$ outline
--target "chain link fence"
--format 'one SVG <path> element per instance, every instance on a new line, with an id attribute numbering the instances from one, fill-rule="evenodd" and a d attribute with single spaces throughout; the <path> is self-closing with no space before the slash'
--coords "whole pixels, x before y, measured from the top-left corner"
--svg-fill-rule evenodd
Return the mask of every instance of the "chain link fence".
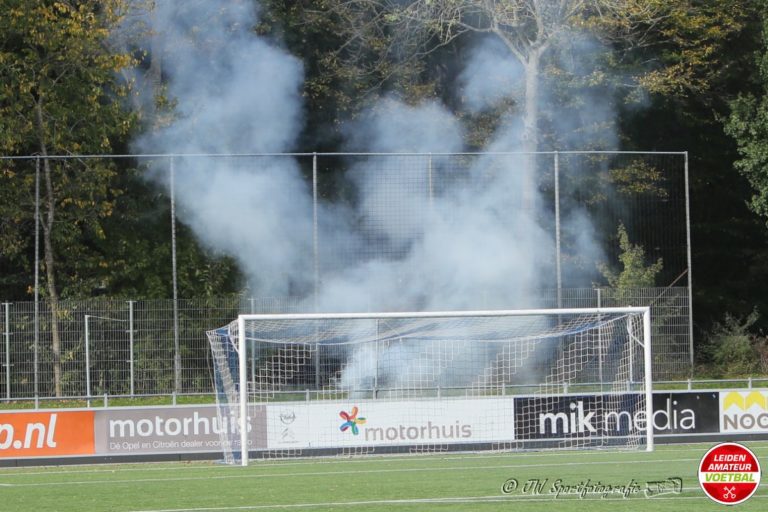
<path id="1" fill-rule="evenodd" d="M 666 379 L 689 375 L 693 362 L 687 153 L 671 152 L 554 151 L 537 153 L 385 154 L 308 153 L 231 155 L 71 155 L 0 157 L 8 179 L 20 190 L 7 204 L 20 204 L 24 218 L 14 241 L 29 258 L 29 277 L 18 277 L 13 286 L 41 291 L 39 221 L 44 206 L 35 188 L 43 162 L 64 185 L 74 176 L 86 180 L 104 170 L 131 169 L 154 193 L 156 202 L 170 205 L 170 228 L 154 242 L 164 246 L 173 300 L 61 300 L 54 328 L 50 304 L 43 302 L 0 302 L 0 400 L 31 397 L 205 393 L 212 391 L 210 360 L 204 332 L 234 319 L 239 312 L 263 313 L 368 310 L 504 309 L 654 305 L 655 378 Z M 177 257 L 176 227 L 180 222 L 191 228 L 204 243 L 236 258 L 252 292 L 286 299 L 235 298 L 178 300 L 177 275 L 185 260 Z M 616 290 L 592 287 L 606 282 L 603 264 L 616 269 L 621 253 L 616 230 L 623 225 L 632 244 L 642 244 L 647 262 L 664 261 L 654 284 L 666 287 Z M 490 265 L 487 256 L 502 267 L 488 272 L 465 272 L 459 287 L 444 286 L 462 269 Z M 486 249 L 502 238 L 507 241 L 495 251 Z M 456 253 L 439 269 L 434 261 Z M 121 196 L 114 198 L 115 216 L 120 213 Z M 500 232 L 478 238 L 490 226 Z M 95 283 L 81 292 L 88 295 Z"/>
<path id="2" fill-rule="evenodd" d="M 178 300 L 178 333 L 174 332 L 173 300 L 110 300 L 62 301 L 58 321 L 61 343 L 60 375 L 62 396 L 69 397 L 154 395 L 176 393 L 213 393 L 211 358 L 205 331 L 229 323 L 240 313 L 283 313 L 300 311 L 302 304 L 299 300 L 236 297 L 204 300 Z M 539 308 L 570 307 L 652 306 L 654 367 L 654 379 L 669 380 L 688 375 L 688 298 L 687 287 L 619 290 L 602 288 L 543 290 L 530 296 L 525 304 L 510 304 L 509 308 L 521 307 Z M 54 397 L 55 393 L 54 370 L 51 330 L 53 320 L 48 303 L 40 302 L 38 311 L 39 333 L 35 337 L 35 304 L 31 302 L 3 302 L 0 317 L 0 362 L 0 398 L 7 400 Z M 174 362 L 177 355 L 181 362 L 178 374 Z M 177 377 L 181 383 L 180 391 L 175 386 Z M 174 353 L 178 337 L 179 354 Z"/>

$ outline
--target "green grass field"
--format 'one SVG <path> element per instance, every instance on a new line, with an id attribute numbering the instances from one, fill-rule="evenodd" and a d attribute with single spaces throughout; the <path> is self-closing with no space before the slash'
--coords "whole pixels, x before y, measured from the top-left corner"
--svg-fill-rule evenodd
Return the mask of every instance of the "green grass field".
<path id="1" fill-rule="evenodd" d="M 699 488 L 696 471 L 699 460 L 714 443 L 659 446 L 654 453 L 639 452 L 592 451 L 455 454 L 441 455 L 269 460 L 255 461 L 247 468 L 226 466 L 213 463 L 171 463 L 77 466 L 0 469 L 0 508 L 3 512 L 20 511 L 153 511 L 333 510 L 378 511 L 473 511 L 477 510 L 570 511 L 722 510 L 723 506 L 710 501 Z M 574 486 L 588 479 L 615 486 L 628 485 L 633 490 L 627 498 L 615 495 L 555 496 L 556 483 Z M 646 496 L 646 482 L 663 481 L 669 478 L 682 478 L 682 492 Z M 752 499 L 737 506 L 740 511 L 766 510 L 768 504 L 767 477 Z M 745 443 L 756 452 L 763 467 L 768 467 L 768 442 Z M 527 481 L 537 479 L 543 483 L 539 493 L 521 491 Z M 512 477 L 520 484 L 512 494 L 502 494 L 502 485 Z"/>

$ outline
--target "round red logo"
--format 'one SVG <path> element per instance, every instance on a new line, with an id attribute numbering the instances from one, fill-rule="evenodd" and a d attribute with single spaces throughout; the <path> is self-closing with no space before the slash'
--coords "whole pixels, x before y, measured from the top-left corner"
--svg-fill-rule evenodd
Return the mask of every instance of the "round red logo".
<path id="1" fill-rule="evenodd" d="M 757 457 L 746 447 L 737 443 L 721 443 L 712 448 L 704 455 L 699 466 L 699 479 L 701 487 L 710 498 L 720 504 L 732 505 L 740 503 L 751 497 L 759 486 L 761 471 Z"/>

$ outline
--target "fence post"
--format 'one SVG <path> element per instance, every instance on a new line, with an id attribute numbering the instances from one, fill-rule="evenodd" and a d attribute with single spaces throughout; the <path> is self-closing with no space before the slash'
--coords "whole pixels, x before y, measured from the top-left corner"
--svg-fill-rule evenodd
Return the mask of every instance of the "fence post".
<path id="1" fill-rule="evenodd" d="M 177 263 L 176 242 L 176 224 L 175 201 L 175 177 L 174 158 L 170 156 L 169 163 L 171 216 L 172 276 L 174 342 L 174 392 L 181 392 L 181 362 L 179 332 L 178 309 Z"/>
<path id="2" fill-rule="evenodd" d="M 5 363 L 4 365 L 6 369 L 6 398 L 11 399 L 11 374 L 10 351 L 10 303 L 4 303 L 5 309 L 5 330 L 4 334 L 5 342 Z"/>
<path id="3" fill-rule="evenodd" d="M 313 198 L 313 249 L 314 281 L 313 285 L 314 312 L 318 313 L 319 283 L 319 244 L 318 189 L 318 166 L 317 153 L 314 151 L 312 162 Z M 321 376 L 320 373 L 320 345 L 316 344 L 314 358 L 315 388 L 316 391 L 320 389 Z M 315 330 L 317 335 L 317 326 Z"/>
<path id="4" fill-rule="evenodd" d="M 554 175 L 555 209 L 555 228 L 556 262 L 556 276 L 557 298 L 557 307 L 562 309 L 562 285 L 561 262 L 561 235 L 560 212 L 559 170 L 559 151 L 554 151 Z"/>
<path id="5" fill-rule="evenodd" d="M 428 155 L 428 189 L 429 199 L 430 211 L 434 211 L 434 187 L 433 164 L 433 156 L 431 152 Z"/>
<path id="6" fill-rule="evenodd" d="M 134 301 L 127 301 L 129 305 L 129 359 L 130 387 L 130 395 L 133 397 L 135 393 L 135 370 L 134 363 L 135 365 L 134 344 Z"/>
<path id="7" fill-rule="evenodd" d="M 688 273 L 687 274 L 688 282 L 688 300 L 689 354 L 689 360 L 691 373 L 693 372 L 694 366 L 694 349 L 692 304 L 693 300 L 692 293 L 692 271 L 691 236 L 690 203 L 689 178 L 689 161 L 687 150 L 684 154 L 684 170 L 685 192 L 686 240 Z"/>
<path id="8" fill-rule="evenodd" d="M 40 329 L 39 320 L 39 272 L 40 264 L 39 260 L 40 226 L 40 157 L 35 158 L 36 165 L 35 174 L 35 248 L 34 291 L 34 360 L 33 365 L 34 393 L 37 409 L 37 402 L 39 394 L 39 333 Z"/>
<path id="9" fill-rule="evenodd" d="M 89 320 L 92 315 L 84 315 L 85 329 L 85 339 L 84 343 L 85 347 L 85 363 L 86 385 L 86 395 L 88 403 L 90 407 L 91 388 L 90 377 L 90 364 L 89 341 L 90 336 L 89 325 Z"/>
<path id="10" fill-rule="evenodd" d="M 319 227 L 318 198 L 318 166 L 317 153 L 313 153 L 312 162 L 312 183 L 313 205 L 313 284 L 314 312 L 317 312 L 318 308 L 319 280 Z"/>
<path id="11" fill-rule="evenodd" d="M 602 315 L 598 313 L 598 321 L 599 325 L 598 330 L 598 379 L 600 383 L 600 388 L 602 392 L 603 386 L 603 334 Z M 601 306 L 601 292 L 600 288 L 595 288 L 596 293 L 597 297 L 597 307 L 600 308 Z"/>

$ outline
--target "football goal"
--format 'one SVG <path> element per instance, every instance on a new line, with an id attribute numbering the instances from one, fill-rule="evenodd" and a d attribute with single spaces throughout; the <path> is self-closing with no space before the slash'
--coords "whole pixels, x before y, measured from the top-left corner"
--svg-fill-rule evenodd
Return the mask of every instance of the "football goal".
<path id="1" fill-rule="evenodd" d="M 266 457 L 304 455 L 525 449 L 618 447 L 653 450 L 653 428 L 647 428 L 652 409 L 651 334 L 650 308 L 643 307 L 573 309 L 394 313 L 314 314 L 244 314 L 226 326 L 208 332 L 221 425 L 221 448 L 226 462 L 247 465 L 249 456 Z"/>

